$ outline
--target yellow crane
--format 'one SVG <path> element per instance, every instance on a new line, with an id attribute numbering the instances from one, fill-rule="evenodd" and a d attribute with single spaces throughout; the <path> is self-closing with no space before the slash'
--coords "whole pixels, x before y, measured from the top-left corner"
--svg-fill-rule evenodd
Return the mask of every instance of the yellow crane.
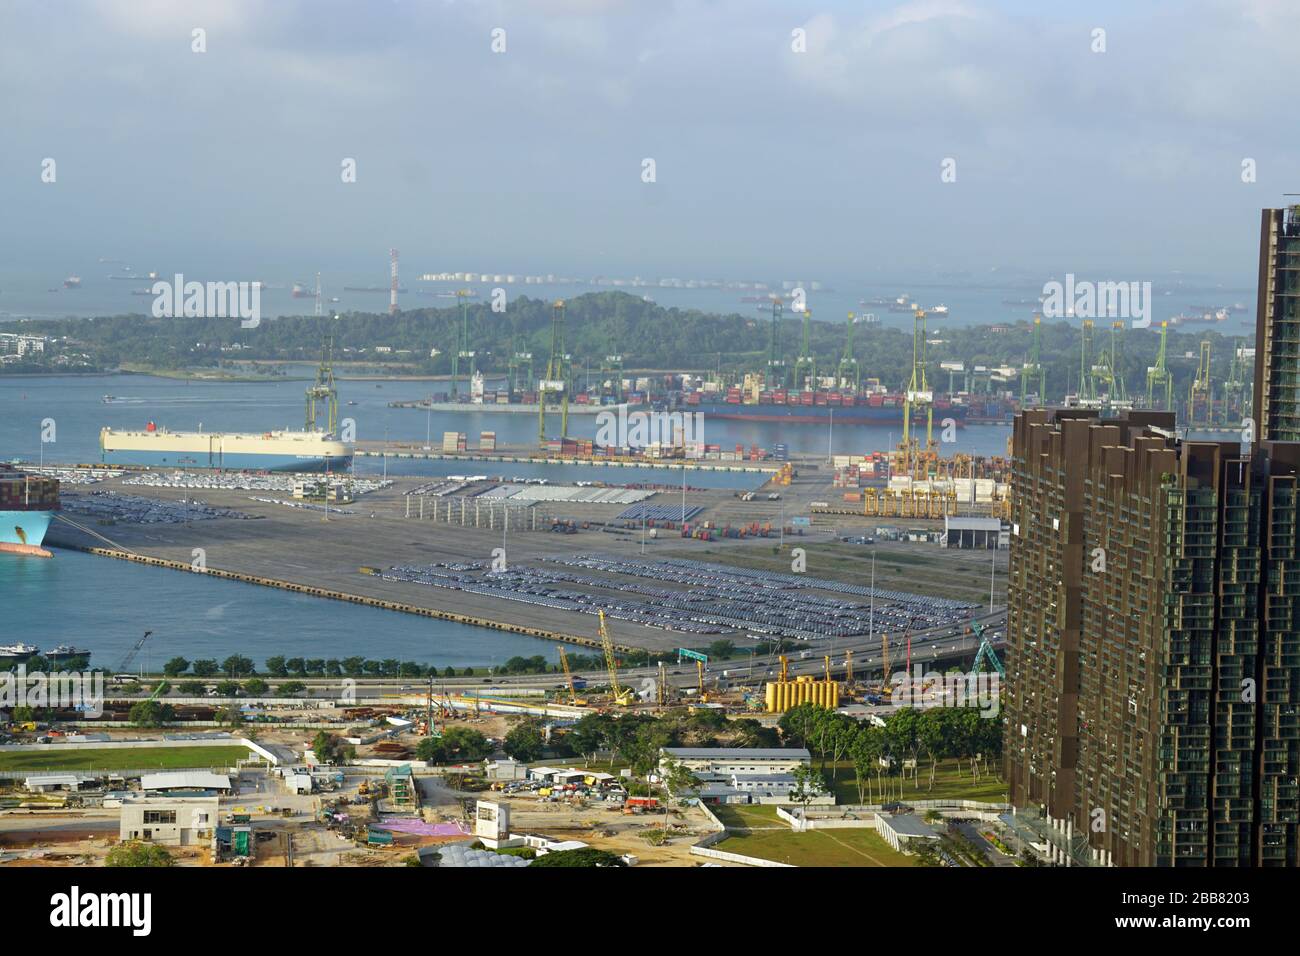
<path id="1" fill-rule="evenodd" d="M 563 645 L 558 645 L 560 660 L 565 678 L 569 689 L 570 703 L 573 706 L 585 706 L 586 701 L 578 698 L 574 680 L 564 647 Z"/>
<path id="2" fill-rule="evenodd" d="M 599 621 L 599 633 L 606 662 L 609 677 L 611 702 L 619 706 L 626 706 L 630 704 L 632 699 L 632 690 L 619 686 L 617 671 L 617 666 L 612 639 L 606 621 L 604 613 L 601 609 L 598 613 Z"/>
<path id="3" fill-rule="evenodd" d="M 851 688 L 854 682 L 853 664 L 852 657 L 852 650 L 848 648 L 845 652 L 846 687 Z"/>
<path id="4" fill-rule="evenodd" d="M 695 661 L 697 668 L 697 676 L 698 698 L 701 703 L 707 703 L 707 694 L 705 690 L 704 679 L 704 663 L 698 659 Z"/>

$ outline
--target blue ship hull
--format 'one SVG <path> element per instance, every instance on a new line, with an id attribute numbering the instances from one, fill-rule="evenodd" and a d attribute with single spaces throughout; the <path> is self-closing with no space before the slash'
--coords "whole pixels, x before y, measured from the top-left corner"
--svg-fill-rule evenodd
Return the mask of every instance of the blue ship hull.
<path id="1" fill-rule="evenodd" d="M 0 511 L 0 544 L 25 545 L 38 548 L 42 543 L 53 515 L 52 511 L 14 511 Z"/>

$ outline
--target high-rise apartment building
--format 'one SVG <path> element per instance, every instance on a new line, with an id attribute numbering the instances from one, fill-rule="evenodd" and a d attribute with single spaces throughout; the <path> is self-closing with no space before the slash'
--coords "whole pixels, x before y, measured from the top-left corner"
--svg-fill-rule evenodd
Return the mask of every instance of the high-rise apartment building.
<path id="1" fill-rule="evenodd" d="M 1266 209 L 1262 211 L 1258 285 L 1254 406 L 1260 440 L 1300 441 L 1300 205 L 1284 209 Z"/>
<path id="2" fill-rule="evenodd" d="M 1072 862 L 1149 866 L 1296 865 L 1300 803 L 1300 540 L 1297 535 L 1297 480 L 1300 475 L 1300 444 L 1264 442 L 1248 453 L 1237 443 L 1176 441 L 1172 412 L 1131 412 L 1118 419 L 1100 419 L 1095 411 L 1035 409 L 1019 413 L 1014 424 L 1007 678 L 1002 697 L 1007 729 L 1003 761 L 1014 805 L 1041 807 L 1059 830 Z"/>

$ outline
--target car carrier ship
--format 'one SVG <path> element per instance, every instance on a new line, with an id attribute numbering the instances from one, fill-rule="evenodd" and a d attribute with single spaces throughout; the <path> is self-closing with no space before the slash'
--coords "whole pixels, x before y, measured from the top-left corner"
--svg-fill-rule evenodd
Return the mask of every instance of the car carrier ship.
<path id="1" fill-rule="evenodd" d="M 119 430 L 107 427 L 100 431 L 101 458 L 105 464 L 250 470 L 308 472 L 345 470 L 352 463 L 354 446 L 336 439 L 332 434 L 322 431 L 270 431 L 262 433 L 213 432 L 174 432 L 150 422 L 141 430 Z"/>

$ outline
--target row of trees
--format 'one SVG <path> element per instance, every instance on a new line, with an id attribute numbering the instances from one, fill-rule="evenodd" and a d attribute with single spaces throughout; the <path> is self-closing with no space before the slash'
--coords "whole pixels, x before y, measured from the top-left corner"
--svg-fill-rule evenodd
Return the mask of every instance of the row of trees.
<path id="1" fill-rule="evenodd" d="M 869 795 L 885 800 L 887 782 L 900 786 L 908 768 L 916 782 L 921 760 L 929 760 L 929 789 L 933 789 L 939 760 L 952 759 L 969 762 L 973 780 L 979 779 L 981 761 L 1001 757 L 1003 718 L 986 718 L 975 708 L 899 709 L 884 721 L 884 726 L 855 719 L 812 704 L 801 704 L 784 714 L 779 725 L 787 746 L 803 746 L 819 757 L 824 769 L 829 764 L 832 782 L 837 778 L 840 761 L 851 761 L 860 802 L 866 803 Z"/>
<path id="2" fill-rule="evenodd" d="M 97 366 L 139 363 L 158 368 L 219 365 L 225 358 L 222 348 L 239 342 L 243 359 L 316 360 L 327 337 L 334 337 L 336 356 L 372 357 L 376 344 L 409 350 L 414 370 L 428 374 L 449 374 L 459 318 L 458 307 L 384 313 L 347 313 L 338 321 L 307 316 L 279 318 L 251 330 L 221 318 L 158 318 L 136 315 L 30 322 L 33 333 L 72 337 Z M 598 292 L 566 300 L 566 345 L 577 369 L 615 351 L 627 357 L 629 367 L 687 369 L 720 367 L 733 373 L 759 366 L 766 357 L 768 320 L 761 315 L 715 314 L 660 306 L 621 292 Z M 478 353 L 480 367 L 504 374 L 511 350 L 531 350 L 536 356 L 549 354 L 550 300 L 512 297 L 505 313 L 493 313 L 486 299 L 471 306 L 469 347 Z M 937 362 L 956 358 L 971 364 L 1018 366 L 1028 358 L 1033 327 L 1027 316 L 995 334 L 987 327 L 944 327 L 941 344 L 930 351 L 933 376 L 940 379 Z M 871 356 L 867 372 L 890 387 L 902 388 L 912 367 L 911 327 L 859 326 L 855 332 L 857 354 Z M 1042 353 L 1049 395 L 1061 395 L 1077 379 L 1080 357 L 1080 322 L 1044 321 Z M 1213 342 L 1213 373 L 1220 381 L 1227 375 L 1233 340 L 1218 333 L 1198 331 L 1169 333 L 1170 354 L 1195 353 L 1203 337 Z M 1141 384 L 1158 348 L 1158 335 L 1130 331 L 1125 339 L 1123 375 L 1132 387 Z M 844 321 L 810 321 L 810 348 L 819 365 L 834 365 L 843 351 L 845 335 Z M 792 357 L 802 333 L 802 317 L 788 314 L 779 331 L 784 352 Z M 1183 394 L 1195 371 L 1193 362 L 1173 365 L 1176 392 Z M 431 347 L 442 353 L 430 358 Z"/>
<path id="3" fill-rule="evenodd" d="M 339 659 L 312 659 L 277 655 L 266 659 L 263 672 L 271 678 L 345 678 L 412 678 L 474 676 L 475 670 L 469 667 L 459 670 L 449 665 L 440 670 L 435 666 L 393 659 L 374 660 L 358 656 Z M 222 675 L 233 678 L 252 677 L 258 673 L 252 660 L 241 655 L 231 655 L 221 662 L 211 659 L 190 660 L 182 656 L 173 657 L 163 665 L 164 676 L 177 677 L 188 674 L 197 677 L 213 677 Z M 524 661 L 523 657 L 511 661 Z M 532 671 L 516 671 L 524 674 Z"/>

